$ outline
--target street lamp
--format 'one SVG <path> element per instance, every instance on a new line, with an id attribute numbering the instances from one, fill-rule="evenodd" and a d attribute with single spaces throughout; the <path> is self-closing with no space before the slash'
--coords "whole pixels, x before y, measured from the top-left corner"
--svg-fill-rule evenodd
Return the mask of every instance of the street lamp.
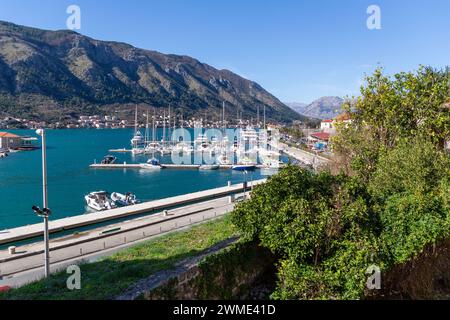
<path id="1" fill-rule="evenodd" d="M 38 206 L 33 206 L 33 210 L 36 214 L 44 219 L 44 244 L 45 248 L 44 253 L 45 277 L 47 278 L 50 274 L 50 267 L 49 244 L 49 232 L 48 219 L 51 212 L 48 208 L 47 185 L 47 176 L 46 153 L 46 138 L 44 129 L 36 129 L 36 134 L 42 136 L 42 175 L 43 197 L 43 207 L 42 211 Z"/>
<path id="2" fill-rule="evenodd" d="M 243 171 L 244 177 L 244 199 L 246 199 L 247 182 L 247 174 L 248 174 L 247 170 L 245 170 Z"/>

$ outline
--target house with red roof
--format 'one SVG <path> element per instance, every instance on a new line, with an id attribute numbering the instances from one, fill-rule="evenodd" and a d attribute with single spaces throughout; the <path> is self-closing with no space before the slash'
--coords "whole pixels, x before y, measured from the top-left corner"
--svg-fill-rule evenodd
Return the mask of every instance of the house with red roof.
<path id="1" fill-rule="evenodd" d="M 11 133 L 5 132 L 0 132 L 0 149 L 8 149 L 6 150 L 13 149 L 17 149 L 21 147 L 22 143 L 22 137 L 19 136 Z"/>

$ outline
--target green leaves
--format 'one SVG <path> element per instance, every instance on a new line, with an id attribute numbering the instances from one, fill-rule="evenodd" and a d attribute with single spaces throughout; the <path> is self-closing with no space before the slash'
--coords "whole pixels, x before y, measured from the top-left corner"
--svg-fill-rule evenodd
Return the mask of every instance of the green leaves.
<path id="1" fill-rule="evenodd" d="M 357 299 L 365 296 L 365 272 L 370 265 L 375 264 L 387 271 L 395 265 L 406 262 L 422 252 L 425 247 L 450 236 L 450 157 L 443 151 L 444 141 L 450 140 L 450 109 L 443 104 L 450 99 L 450 72 L 423 67 L 416 72 L 403 72 L 390 77 L 384 75 L 382 69 L 377 69 L 372 76 L 367 77 L 365 86 L 361 88 L 361 96 L 355 102 L 347 101 L 344 108 L 351 116 L 353 123 L 338 125 L 338 134 L 332 140 L 334 151 L 345 175 L 334 176 L 327 172 L 315 174 L 290 165 L 253 192 L 251 200 L 239 206 L 233 214 L 233 221 L 243 232 L 281 257 L 278 267 L 278 287 L 272 298 L 279 299 Z"/>

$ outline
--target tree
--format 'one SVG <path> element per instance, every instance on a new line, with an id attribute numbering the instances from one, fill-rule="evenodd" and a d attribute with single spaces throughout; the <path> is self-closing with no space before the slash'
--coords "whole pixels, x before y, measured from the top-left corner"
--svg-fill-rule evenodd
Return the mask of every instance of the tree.
<path id="1" fill-rule="evenodd" d="M 393 148 L 401 139 L 419 136 L 426 137 L 442 149 L 446 140 L 450 139 L 450 109 L 444 106 L 450 97 L 450 72 L 448 68 L 444 70 L 436 70 L 429 67 L 420 67 L 417 72 L 404 72 L 396 74 L 393 78 L 384 75 L 382 69 L 377 69 L 373 75 L 366 77 L 366 85 L 361 88 L 361 96 L 354 101 L 349 99 L 342 108 L 349 113 L 352 120 L 351 124 L 342 125 L 338 127 L 339 134 L 332 140 L 334 151 L 342 161 L 343 168 L 350 174 L 357 174 L 366 181 L 376 169 L 377 160 L 383 151 Z"/>

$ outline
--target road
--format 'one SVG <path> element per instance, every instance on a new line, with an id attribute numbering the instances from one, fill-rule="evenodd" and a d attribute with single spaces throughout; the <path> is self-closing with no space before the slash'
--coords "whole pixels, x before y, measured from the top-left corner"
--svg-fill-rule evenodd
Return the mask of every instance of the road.
<path id="1" fill-rule="evenodd" d="M 81 261 L 94 261 L 100 257 L 109 255 L 122 249 L 167 233 L 222 216 L 234 209 L 234 203 L 230 203 L 229 196 L 186 206 L 168 211 L 166 216 L 163 212 L 149 216 L 133 219 L 127 221 L 56 239 L 50 240 L 50 247 L 51 271 L 54 272 Z M 17 248 L 17 255 L 11 255 L 5 250 L 0 252 L 0 286 L 6 286 L 17 287 L 43 277 L 43 242 L 26 245 Z"/>
<path id="2" fill-rule="evenodd" d="M 279 141 L 279 146 L 282 151 L 286 154 L 306 164 L 314 164 L 319 166 L 327 163 L 331 161 L 330 160 L 326 158 L 307 152 L 298 148 L 288 146 L 287 144 L 280 142 Z"/>

